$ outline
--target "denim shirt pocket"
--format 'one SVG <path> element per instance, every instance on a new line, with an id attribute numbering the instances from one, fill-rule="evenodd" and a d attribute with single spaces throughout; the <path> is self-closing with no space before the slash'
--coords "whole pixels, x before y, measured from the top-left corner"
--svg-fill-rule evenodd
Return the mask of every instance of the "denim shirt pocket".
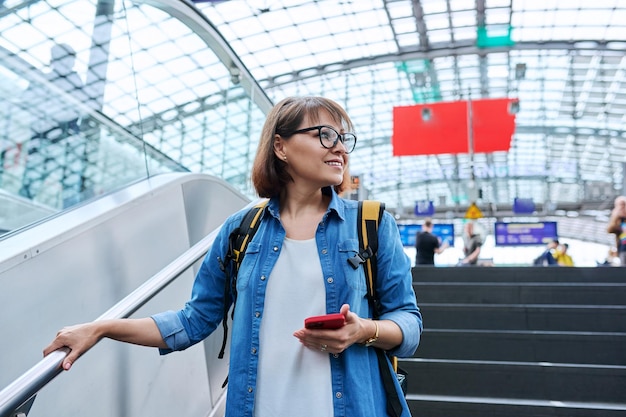
<path id="1" fill-rule="evenodd" d="M 348 260 L 358 255 L 359 243 L 357 239 L 350 239 L 342 241 L 338 244 L 339 258 L 346 282 L 350 287 L 360 293 L 365 294 L 366 290 L 366 285 L 364 271 L 364 264 L 359 265 L 357 269 L 354 269 Z"/>
<path id="2" fill-rule="evenodd" d="M 252 274 L 255 271 L 262 245 L 259 242 L 251 241 L 248 245 L 242 262 L 238 274 L 236 287 L 238 292 L 247 288 Z"/>

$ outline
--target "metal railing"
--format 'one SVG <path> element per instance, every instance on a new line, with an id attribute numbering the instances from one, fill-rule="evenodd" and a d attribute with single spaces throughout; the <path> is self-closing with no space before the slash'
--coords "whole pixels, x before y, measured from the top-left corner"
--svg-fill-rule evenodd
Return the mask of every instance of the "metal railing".
<path id="1" fill-rule="evenodd" d="M 198 242 L 135 290 L 100 316 L 95 321 L 123 318 L 129 317 L 205 255 L 212 245 L 221 227 L 220 226 Z M 37 393 L 62 372 L 61 364 L 69 352 L 69 348 L 60 348 L 47 356 L 26 372 L 19 377 L 0 392 L 0 417 L 25 417 Z"/>

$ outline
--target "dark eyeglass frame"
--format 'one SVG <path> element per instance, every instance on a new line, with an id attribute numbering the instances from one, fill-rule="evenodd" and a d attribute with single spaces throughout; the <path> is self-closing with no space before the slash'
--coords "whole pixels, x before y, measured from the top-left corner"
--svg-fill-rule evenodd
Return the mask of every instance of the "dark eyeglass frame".
<path id="1" fill-rule="evenodd" d="M 357 138 L 355 134 L 351 132 L 347 132 L 342 135 L 333 128 L 329 126 L 324 125 L 314 126 L 297 130 L 286 136 L 291 136 L 296 134 L 309 132 L 318 129 L 318 136 L 320 143 L 323 147 L 327 149 L 331 149 L 335 147 L 340 140 L 343 146 L 344 145 L 347 154 L 351 153 L 356 147 Z M 336 133 L 337 135 L 331 146 L 327 146 L 323 141 L 322 136 L 322 129 L 324 128 L 329 129 Z M 351 135 L 354 139 L 354 144 L 350 150 L 345 144 L 345 135 Z"/>

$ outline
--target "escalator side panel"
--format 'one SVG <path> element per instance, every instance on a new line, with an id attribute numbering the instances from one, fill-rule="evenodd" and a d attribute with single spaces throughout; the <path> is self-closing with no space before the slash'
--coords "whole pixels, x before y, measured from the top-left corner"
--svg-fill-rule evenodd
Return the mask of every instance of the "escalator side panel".
<path id="1" fill-rule="evenodd" d="M 168 180 L 153 180 L 149 186 L 128 189 L 106 197 L 110 201 L 98 203 L 110 208 L 102 211 L 91 204 L 78 208 L 87 219 L 83 223 L 61 216 L 41 225 L 41 232 L 30 230 L 28 247 L 23 246 L 24 236 L 9 249 L 10 241 L 0 242 L 0 305 L 4 306 L 0 329 L 4 344 L 0 344 L 0 386 L 4 387 L 39 360 L 43 348 L 62 326 L 93 320 L 182 253 L 205 234 L 219 226 L 227 216 L 247 204 L 249 200 L 221 181 L 201 174 L 169 174 Z M 221 394 L 221 384 L 226 376 L 228 359 L 218 360 L 213 346 L 221 344 L 221 329 L 204 342 L 181 352 L 161 357 L 155 349 L 123 344 L 107 340 L 100 343 L 77 362 L 70 372 L 62 374 L 39 393 L 29 415 L 35 417 L 57 412 L 67 416 L 100 416 L 123 415 L 142 416 L 207 415 Z M 195 271 L 189 270 L 136 313 L 138 318 L 160 311 L 180 308 L 189 296 Z M 19 262 L 14 259 L 22 252 L 31 254 Z M 52 236 L 50 231 L 56 228 L 58 236 Z M 68 217 L 81 215 L 69 212 Z"/>

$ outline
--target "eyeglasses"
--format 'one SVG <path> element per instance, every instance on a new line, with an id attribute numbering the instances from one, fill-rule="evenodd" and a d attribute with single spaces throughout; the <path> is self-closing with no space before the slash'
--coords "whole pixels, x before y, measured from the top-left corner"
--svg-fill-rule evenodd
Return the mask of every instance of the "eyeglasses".
<path id="1" fill-rule="evenodd" d="M 357 139 L 355 134 L 348 132 L 340 134 L 334 129 L 328 126 L 314 126 L 312 127 L 302 129 L 292 132 L 289 136 L 300 133 L 304 133 L 309 131 L 318 130 L 318 134 L 321 145 L 326 149 L 330 149 L 336 146 L 339 140 L 345 148 L 347 153 L 351 153 L 355 147 Z"/>

